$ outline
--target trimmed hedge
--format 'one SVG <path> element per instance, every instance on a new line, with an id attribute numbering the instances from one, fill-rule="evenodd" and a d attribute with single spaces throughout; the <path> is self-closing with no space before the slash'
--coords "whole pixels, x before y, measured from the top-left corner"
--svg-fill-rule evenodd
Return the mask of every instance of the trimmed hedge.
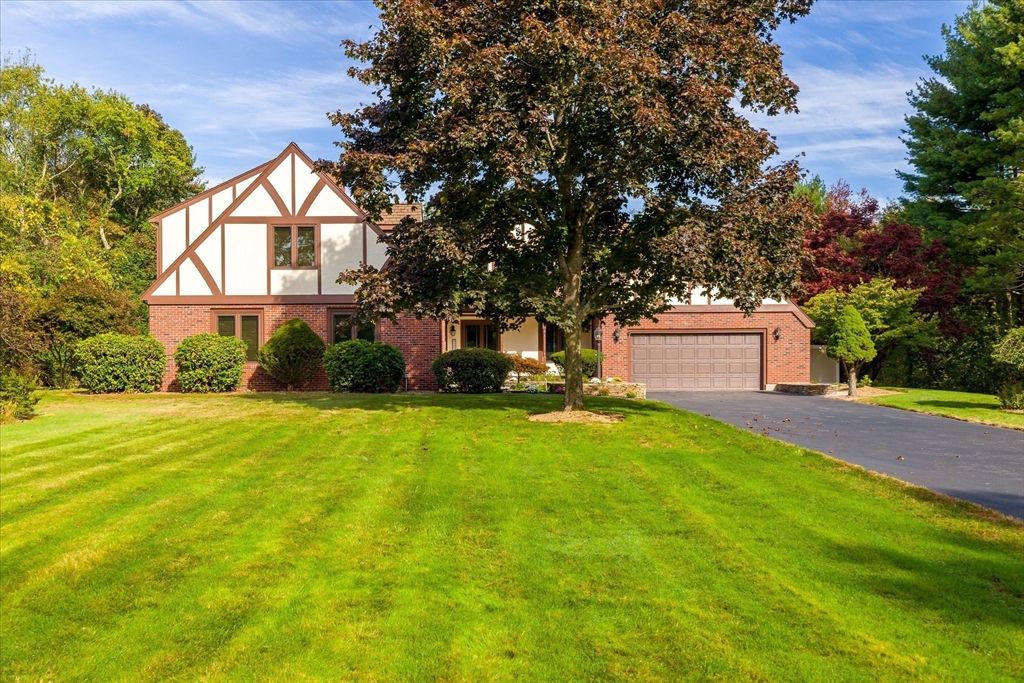
<path id="1" fill-rule="evenodd" d="M 1009 381 L 1004 382 L 996 394 L 1005 410 L 1024 410 L 1024 381 L 1021 381 L 1024 376 L 1024 326 L 1010 330 L 1000 342 L 995 345 L 992 355 L 993 359 L 1011 368 Z"/>
<path id="2" fill-rule="evenodd" d="M 174 354 L 177 371 L 176 376 L 182 392 L 189 393 L 228 392 L 236 389 L 240 384 L 246 356 L 247 343 L 239 338 L 209 333 L 203 333 L 186 338 L 178 346 Z"/>
<path id="3" fill-rule="evenodd" d="M 93 393 L 147 393 L 159 389 L 164 375 L 166 356 L 164 346 L 153 337 L 149 336 L 108 333 L 81 340 L 76 347 L 77 368 L 82 386 Z"/>
<path id="4" fill-rule="evenodd" d="M 308 382 L 322 365 L 325 344 L 318 334 L 310 328 L 306 322 L 298 318 L 294 318 L 282 324 L 257 352 L 257 360 L 267 373 L 287 386 L 289 392 L 295 386 Z"/>
<path id="5" fill-rule="evenodd" d="M 0 422 L 16 419 L 31 419 L 34 415 L 34 407 L 39 399 L 34 393 L 37 386 L 35 380 L 12 371 L 2 371 L 0 375 Z"/>
<path id="6" fill-rule="evenodd" d="M 384 343 L 358 339 L 334 344 L 326 349 L 323 359 L 323 363 L 331 390 L 374 393 L 398 391 L 405 376 L 405 361 L 401 352 L 397 347 Z"/>
<path id="7" fill-rule="evenodd" d="M 591 349 L 581 349 L 583 372 L 584 378 L 591 378 L 597 374 L 598 358 L 598 351 Z M 564 377 L 565 371 L 565 351 L 559 351 L 548 356 L 548 360 L 555 364 Z"/>
<path id="8" fill-rule="evenodd" d="M 459 393 L 484 393 L 500 391 L 513 366 L 511 358 L 505 354 L 486 349 L 457 349 L 438 356 L 431 365 L 441 391 Z"/>

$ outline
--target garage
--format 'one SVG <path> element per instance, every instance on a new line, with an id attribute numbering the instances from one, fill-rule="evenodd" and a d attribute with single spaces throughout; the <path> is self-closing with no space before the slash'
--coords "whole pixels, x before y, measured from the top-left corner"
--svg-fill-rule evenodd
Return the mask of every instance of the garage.
<path id="1" fill-rule="evenodd" d="M 762 335 L 758 333 L 708 334 L 693 333 L 683 334 L 662 333 L 652 334 L 631 334 L 630 341 L 631 381 L 647 384 L 648 390 L 686 390 L 719 389 L 758 390 L 762 388 Z"/>

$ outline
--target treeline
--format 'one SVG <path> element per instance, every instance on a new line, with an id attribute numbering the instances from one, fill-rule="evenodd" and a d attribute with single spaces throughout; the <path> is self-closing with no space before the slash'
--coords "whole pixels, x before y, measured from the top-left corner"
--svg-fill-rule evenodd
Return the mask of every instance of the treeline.
<path id="1" fill-rule="evenodd" d="M 874 339 L 878 354 L 866 368 L 868 374 L 889 383 L 995 393 L 1017 378 L 1011 365 L 992 358 L 996 345 L 1024 323 L 1024 51 L 1020 51 L 1019 36 L 1024 34 L 1024 1 L 1000 0 L 973 6 L 944 32 L 945 54 L 927 59 L 937 76 L 921 82 L 909 100 L 915 111 L 908 119 L 905 139 L 914 171 L 900 174 L 907 196 L 883 209 L 864 192 L 856 196 L 841 182 L 829 188 L 816 176 L 796 189 L 809 198 L 819 217 L 818 225 L 806 236 L 801 300 L 810 314 L 826 323 L 815 331 L 815 340 L 823 343 L 830 321 L 847 302 L 859 309 Z"/>
<path id="2" fill-rule="evenodd" d="M 165 123 L 157 112 L 116 92 L 55 84 L 28 55 L 19 59 L 5 58 L 0 69 L 0 122 L 3 138 L 0 159 L 0 369 L 9 385 L 14 374 L 60 388 L 71 384 L 74 347 L 79 340 L 104 332 L 144 332 L 147 312 L 139 297 L 155 276 L 156 234 L 146 219 L 202 190 L 201 169 L 182 134 Z"/>

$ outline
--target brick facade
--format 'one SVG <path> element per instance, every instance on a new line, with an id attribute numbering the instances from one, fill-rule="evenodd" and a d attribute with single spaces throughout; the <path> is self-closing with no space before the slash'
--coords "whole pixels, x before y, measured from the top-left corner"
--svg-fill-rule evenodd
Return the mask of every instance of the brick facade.
<path id="1" fill-rule="evenodd" d="M 235 312 L 251 311 L 262 315 L 261 343 L 271 336 L 281 324 L 293 318 L 301 318 L 326 341 L 330 342 L 328 314 L 339 307 L 316 304 L 292 304 L 236 305 L 217 307 L 206 305 L 161 305 L 149 306 L 149 326 L 151 334 L 164 345 L 167 353 L 167 362 L 162 389 L 166 391 L 177 391 L 173 355 L 179 343 L 187 337 L 213 331 L 213 312 L 219 310 Z M 405 357 L 410 390 L 432 390 L 437 388 L 429 365 L 441 351 L 441 335 L 440 322 L 400 317 L 397 325 L 384 320 L 378 328 L 379 340 L 398 346 Z M 247 362 L 243 371 L 242 388 L 253 391 L 272 391 L 285 390 L 284 386 L 269 376 L 254 362 Z M 325 391 L 328 387 L 326 377 L 322 372 L 309 383 L 299 388 L 304 390 Z"/>
<path id="2" fill-rule="evenodd" d="M 607 377 L 618 376 L 630 382 L 630 336 L 637 333 L 665 331 L 699 332 L 704 330 L 717 332 L 740 331 L 761 334 L 764 343 L 762 384 L 809 382 L 810 362 L 810 331 L 794 313 L 786 311 L 756 312 L 749 318 L 738 312 L 672 312 L 661 314 L 656 322 L 646 319 L 638 326 L 621 330 L 619 341 L 615 342 L 611 318 L 605 321 L 603 374 Z M 213 310 L 260 312 L 262 316 L 261 344 L 285 321 L 297 317 L 303 319 L 326 341 L 330 341 L 328 313 L 338 307 L 319 304 L 290 304 L 238 305 L 221 307 L 182 305 L 150 305 L 150 332 L 166 347 L 168 360 L 163 386 L 164 391 L 177 390 L 173 354 L 181 340 L 192 335 L 213 331 Z M 409 390 L 436 390 L 436 384 L 429 365 L 442 351 L 442 328 L 438 321 L 401 316 L 396 324 L 383 320 L 378 328 L 378 339 L 400 348 L 405 358 Z M 246 363 L 242 384 L 245 389 L 256 391 L 284 390 L 284 386 L 269 376 L 255 363 Z M 326 376 L 322 373 L 301 390 L 327 390 Z M 776 341 L 773 333 L 778 327 L 781 337 Z"/>
<path id="3" fill-rule="evenodd" d="M 657 321 L 646 319 L 638 326 L 620 330 L 618 343 L 614 339 L 614 325 L 610 317 L 605 321 L 602 347 L 604 354 L 602 372 L 607 377 L 619 377 L 630 381 L 630 335 L 646 332 L 698 332 L 703 330 L 719 332 L 740 331 L 761 334 L 764 346 L 762 361 L 762 384 L 773 384 L 785 382 L 810 382 L 810 330 L 793 312 L 785 311 L 756 312 L 748 317 L 738 312 L 671 312 L 660 314 Z M 781 337 L 776 341 L 773 333 L 778 327 Z"/>

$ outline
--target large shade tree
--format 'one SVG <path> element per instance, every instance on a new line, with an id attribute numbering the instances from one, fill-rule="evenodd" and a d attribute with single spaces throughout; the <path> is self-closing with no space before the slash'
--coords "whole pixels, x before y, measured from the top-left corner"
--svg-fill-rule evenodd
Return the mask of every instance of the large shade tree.
<path id="1" fill-rule="evenodd" d="M 575 0 L 570 2 L 510 0 L 379 0 L 382 27 L 368 43 L 346 42 L 348 55 L 364 63 L 351 74 L 376 88 L 377 101 L 352 112 L 337 112 L 331 119 L 344 131 L 339 162 L 325 164 L 373 217 L 389 207 L 399 189 L 411 200 L 428 200 L 423 222 L 404 221 L 391 236 L 389 268 L 342 273 L 342 280 L 357 283 L 362 315 L 394 317 L 402 311 L 448 319 L 470 308 L 508 328 L 533 315 L 564 332 L 567 382 L 564 409 L 582 408 L 580 333 L 592 320 L 613 316 L 616 325 L 627 325 L 666 310 L 669 297 L 685 297 L 693 285 L 716 289 L 749 312 L 764 299 L 788 294 L 794 282 L 803 230 L 809 221 L 808 203 L 790 193 L 800 173 L 795 163 L 768 164 L 778 150 L 771 135 L 747 121 L 744 111 L 772 114 L 794 111 L 797 87 L 783 72 L 780 48 L 771 40 L 774 29 L 808 12 L 811 0 L 774 0 L 740 4 L 718 0 Z"/>

